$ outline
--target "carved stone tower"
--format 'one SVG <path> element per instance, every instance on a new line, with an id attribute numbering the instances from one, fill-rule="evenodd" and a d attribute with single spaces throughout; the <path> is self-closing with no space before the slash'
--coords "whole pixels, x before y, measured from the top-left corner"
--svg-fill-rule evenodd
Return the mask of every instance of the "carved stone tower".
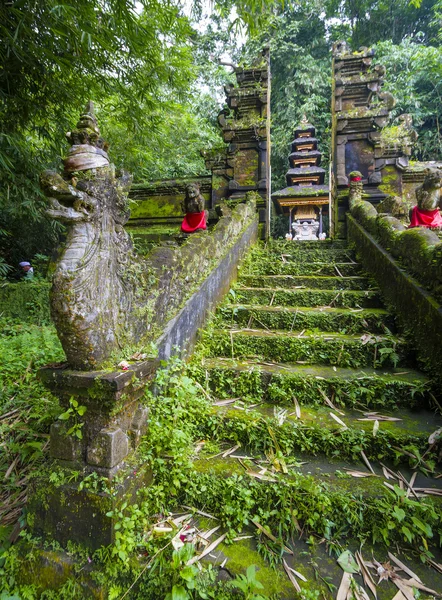
<path id="1" fill-rule="evenodd" d="M 266 222 L 266 208 L 268 208 L 269 184 L 269 145 L 270 135 L 269 114 L 270 90 L 269 50 L 265 49 L 255 65 L 235 68 L 237 86 L 231 84 L 225 88 L 227 107 L 219 113 L 218 119 L 224 141 L 229 146 L 202 152 L 207 168 L 212 171 L 211 209 L 222 199 L 242 199 L 248 191 L 257 191 L 263 200 L 258 205 L 261 223 Z"/>

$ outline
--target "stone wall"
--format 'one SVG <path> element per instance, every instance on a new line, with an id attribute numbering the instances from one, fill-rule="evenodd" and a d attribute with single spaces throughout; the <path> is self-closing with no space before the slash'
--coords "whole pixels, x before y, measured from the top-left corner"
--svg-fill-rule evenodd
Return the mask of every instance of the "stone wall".
<path id="1" fill-rule="evenodd" d="M 400 220 L 388 214 L 379 214 L 370 202 L 361 199 L 351 209 L 351 216 L 364 227 L 366 231 L 372 235 L 379 245 L 389 252 L 393 258 L 400 260 L 401 265 L 405 267 L 416 279 L 419 283 L 432 293 L 438 301 L 442 301 L 442 240 L 434 231 L 421 227 L 407 229 Z"/>
<path id="2" fill-rule="evenodd" d="M 442 388 L 442 360 L 439 350 L 442 346 L 442 308 L 438 299 L 422 286 L 418 280 L 403 269 L 404 257 L 399 263 L 397 256 L 408 257 L 405 262 L 412 268 L 435 274 L 439 283 L 442 281 L 440 266 L 442 265 L 441 254 L 441 244 L 436 242 L 437 236 L 429 231 L 417 230 L 395 230 L 395 218 L 377 216 L 374 208 L 369 202 L 363 202 L 347 216 L 348 236 L 349 242 L 354 245 L 359 259 L 367 271 L 374 276 L 388 304 L 392 305 L 401 325 L 413 342 L 413 346 L 423 369 L 431 373 Z"/>
<path id="3" fill-rule="evenodd" d="M 211 175 L 201 175 L 196 177 L 136 183 L 132 185 L 129 195 L 131 202 L 131 213 L 129 225 L 136 226 L 163 224 L 180 224 L 184 216 L 182 208 L 186 185 L 195 182 L 199 184 L 201 192 L 206 201 L 206 208 L 211 208 L 211 201 L 212 179 Z"/>

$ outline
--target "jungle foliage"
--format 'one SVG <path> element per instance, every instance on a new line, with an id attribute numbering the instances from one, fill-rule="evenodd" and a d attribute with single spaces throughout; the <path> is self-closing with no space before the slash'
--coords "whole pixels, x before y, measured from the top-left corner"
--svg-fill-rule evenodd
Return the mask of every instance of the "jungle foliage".
<path id="1" fill-rule="evenodd" d="M 185 5 L 178 1 L 146 0 L 136 4 L 125 0 L 95 1 L 15 0 L 0 5 L 0 116 L 4 125 L 0 137 L 0 256 L 0 275 L 5 275 L 5 265 L 32 258 L 36 253 L 49 254 L 61 227 L 44 216 L 45 201 L 38 188 L 38 174 L 45 168 L 58 167 L 65 150 L 64 133 L 75 124 L 84 101 L 90 96 L 95 102 L 102 133 L 111 143 L 111 160 L 132 172 L 136 181 L 192 175 L 206 172 L 198 150 L 222 144 L 215 116 L 223 102 L 222 85 L 233 78 L 231 71 L 218 61 L 244 63 L 257 54 L 264 44 L 270 44 L 272 77 L 272 162 L 274 190 L 283 187 L 293 129 L 304 113 L 315 124 L 326 169 L 329 151 L 331 84 L 331 48 L 334 41 L 345 38 L 352 48 L 374 44 L 379 62 L 387 66 L 386 88 L 399 99 L 392 117 L 409 111 L 419 134 L 413 159 L 436 160 L 442 157 L 440 126 L 442 1 L 302 0 L 268 2 L 235 0 L 217 0 L 207 18 L 207 5 L 201 0 Z"/>

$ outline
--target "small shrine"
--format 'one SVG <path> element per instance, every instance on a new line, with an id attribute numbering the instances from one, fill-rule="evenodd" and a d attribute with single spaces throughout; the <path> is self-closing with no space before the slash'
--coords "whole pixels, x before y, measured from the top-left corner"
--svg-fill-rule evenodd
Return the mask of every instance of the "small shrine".
<path id="1" fill-rule="evenodd" d="M 296 128 L 294 134 L 295 138 L 291 145 L 291 153 L 289 157 L 290 167 L 286 175 L 287 187 L 272 194 L 272 199 L 277 213 L 287 215 L 289 220 L 289 228 L 286 238 L 298 241 L 324 239 L 326 235 L 323 216 L 329 217 L 330 196 L 328 184 L 325 184 L 325 170 L 320 166 L 322 155 L 318 148 L 318 142 L 315 136 L 315 127 L 308 122 L 305 116 Z"/>

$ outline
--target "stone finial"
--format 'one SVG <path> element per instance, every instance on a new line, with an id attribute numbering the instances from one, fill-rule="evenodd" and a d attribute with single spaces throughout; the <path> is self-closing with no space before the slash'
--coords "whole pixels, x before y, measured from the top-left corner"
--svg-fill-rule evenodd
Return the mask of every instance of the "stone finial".
<path id="1" fill-rule="evenodd" d="M 86 105 L 75 128 L 66 134 L 66 138 L 71 145 L 67 156 L 64 160 L 64 170 L 68 173 L 109 166 L 110 162 L 106 151 L 108 147 L 108 145 L 101 136 L 94 110 L 94 105 L 90 99 Z"/>
<path id="2" fill-rule="evenodd" d="M 300 122 L 300 126 L 305 127 L 309 126 L 310 124 L 305 113 L 304 113 L 302 117 Z"/>

